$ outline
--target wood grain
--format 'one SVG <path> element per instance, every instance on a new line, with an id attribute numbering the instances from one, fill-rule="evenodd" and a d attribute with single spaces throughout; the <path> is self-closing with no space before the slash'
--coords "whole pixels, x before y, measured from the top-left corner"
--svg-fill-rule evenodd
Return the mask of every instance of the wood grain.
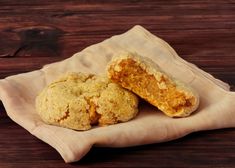
<path id="1" fill-rule="evenodd" d="M 138 24 L 143 26 L 156 35 L 167 41 L 179 54 L 183 58 L 231 85 L 235 85 L 235 0 L 197 0 L 193 1 L 183 0 L 174 1 L 132 0 L 125 1 L 117 0 L 106 1 L 102 0 L 81 0 L 33 1 L 23 0 L 19 1 L 9 0 L 0 0 L 0 78 L 41 68 L 43 65 L 64 59 L 88 46 L 102 41 L 114 35 L 122 33 Z M 91 167 L 235 167 L 235 129 L 229 129 L 196 133 L 175 141 L 138 147 L 121 149 L 95 148 L 81 161 L 70 165 L 64 164 L 58 153 L 46 144 L 38 140 L 8 118 L 2 104 L 0 110 L 0 168 L 19 167 Z"/>

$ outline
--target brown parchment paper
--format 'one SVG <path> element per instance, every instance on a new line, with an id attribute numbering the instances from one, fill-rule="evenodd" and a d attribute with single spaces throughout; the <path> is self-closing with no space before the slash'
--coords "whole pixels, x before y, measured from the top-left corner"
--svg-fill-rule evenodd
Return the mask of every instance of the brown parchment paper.
<path id="1" fill-rule="evenodd" d="M 140 26 L 136 26 L 124 34 L 112 37 L 98 44 L 93 45 L 65 60 L 44 66 L 42 69 L 27 73 L 11 76 L 4 79 L 0 80 L 0 97 L 10 118 L 27 130 L 33 135 L 50 145 L 57 150 L 66 162 L 73 162 L 81 159 L 90 149 L 93 145 L 113 147 L 123 147 L 154 143 L 172 140 L 186 135 L 195 131 L 234 127 L 235 123 L 233 120 L 235 111 L 232 105 L 235 99 L 235 93 L 229 91 L 229 85 L 217 79 L 193 65 L 180 58 L 177 54 L 166 42 L 155 36 Z M 96 127 L 86 131 L 76 131 L 60 127 L 45 124 L 42 122 L 35 109 L 35 98 L 40 91 L 49 83 L 63 73 L 68 71 L 81 72 L 86 72 L 98 74 L 105 73 L 106 64 L 110 61 L 111 57 L 124 51 L 136 52 L 143 56 L 151 58 L 154 61 L 166 72 L 179 79 L 191 85 L 200 94 L 200 105 L 198 110 L 190 117 L 173 119 L 166 116 L 155 108 L 147 104 L 141 105 L 139 114 L 136 118 L 128 122 L 104 127 Z"/>

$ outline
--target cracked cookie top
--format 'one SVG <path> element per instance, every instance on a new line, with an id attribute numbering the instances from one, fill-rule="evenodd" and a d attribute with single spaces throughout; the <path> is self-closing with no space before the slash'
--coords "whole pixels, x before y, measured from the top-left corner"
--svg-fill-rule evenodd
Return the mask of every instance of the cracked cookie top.
<path id="1" fill-rule="evenodd" d="M 135 117 L 138 111 L 138 99 L 136 95 L 125 89 L 116 84 L 112 83 L 109 79 L 103 76 L 99 76 L 91 74 L 77 73 L 68 73 L 50 84 L 40 93 L 36 99 L 36 108 L 39 114 L 43 121 L 49 124 L 61 126 L 77 130 L 85 130 L 90 129 L 92 125 L 108 125 L 127 121 Z"/>

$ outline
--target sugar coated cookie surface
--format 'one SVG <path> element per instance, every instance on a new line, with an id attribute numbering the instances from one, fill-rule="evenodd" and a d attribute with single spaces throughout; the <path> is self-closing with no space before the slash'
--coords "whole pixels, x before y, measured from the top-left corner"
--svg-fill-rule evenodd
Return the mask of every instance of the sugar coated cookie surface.
<path id="1" fill-rule="evenodd" d="M 181 82 L 174 79 L 162 71 L 158 66 L 158 65 L 148 58 L 143 57 L 138 55 L 134 53 L 125 53 L 119 56 L 114 57 L 107 67 L 107 71 L 109 79 L 127 89 L 135 93 L 162 111 L 167 115 L 171 117 L 184 117 L 190 115 L 197 108 L 199 103 L 199 99 L 198 95 L 192 88 Z"/>
<path id="2" fill-rule="evenodd" d="M 62 77 L 56 81 L 50 84 L 40 93 L 36 99 L 36 108 L 39 114 L 43 121 L 49 124 L 56 125 L 73 129 L 78 130 L 85 130 L 90 129 L 92 125 L 108 125 L 127 121 L 135 117 L 138 111 L 138 98 L 136 95 L 129 91 L 112 82 L 105 77 L 88 74 L 76 73 L 69 73 Z"/>

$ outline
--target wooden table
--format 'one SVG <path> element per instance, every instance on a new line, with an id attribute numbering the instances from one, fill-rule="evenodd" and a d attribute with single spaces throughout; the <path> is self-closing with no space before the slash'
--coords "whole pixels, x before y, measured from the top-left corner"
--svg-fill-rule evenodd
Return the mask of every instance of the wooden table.
<path id="1" fill-rule="evenodd" d="M 189 2 L 188 0 L 170 1 L 140 1 L 136 0 L 128 1 L 115 0 L 111 1 L 94 0 L 88 1 L 59 1 L 55 2 L 43 1 L 30 1 L 24 0 L 18 1 L 0 0 L 0 78 L 11 75 L 38 69 L 45 64 L 64 59 L 92 44 L 99 42 L 114 35 L 122 33 L 138 23 L 170 43 L 182 57 L 231 85 L 235 85 L 235 0 L 197 0 Z M 6 114 L 2 104 L 0 110 L 0 168 L 20 167 L 24 168 L 67 167 L 141 167 L 214 167 L 235 167 L 235 129 L 227 129 L 201 132 L 192 134 L 178 140 L 164 143 L 122 149 L 100 148 L 93 148 L 81 161 L 71 164 L 65 164 L 60 156 L 53 148 L 34 137 L 10 119 Z"/>

